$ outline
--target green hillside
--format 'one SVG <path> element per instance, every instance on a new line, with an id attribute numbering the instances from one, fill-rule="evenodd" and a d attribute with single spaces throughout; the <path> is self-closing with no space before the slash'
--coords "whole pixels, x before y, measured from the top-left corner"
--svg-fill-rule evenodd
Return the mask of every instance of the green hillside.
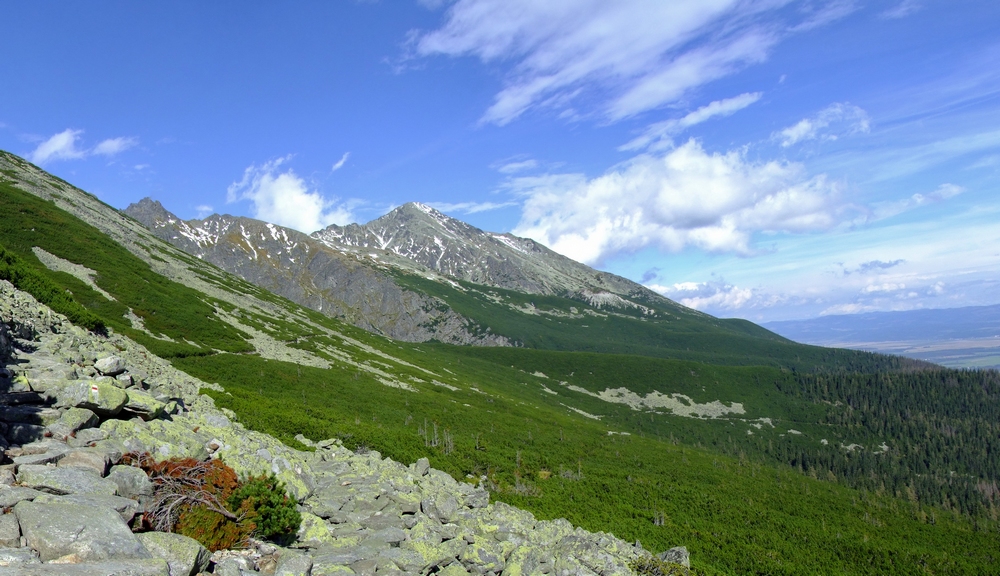
<path id="1" fill-rule="evenodd" d="M 524 348 L 480 348 L 394 342 L 302 308 L 188 256 L 155 239 L 142 239 L 139 256 L 53 203 L 26 192 L 17 171 L 0 175 L 0 239 L 6 269 L 17 269 L 24 288 L 81 306 L 104 326 L 126 334 L 196 377 L 223 385 L 225 392 L 209 391 L 219 405 L 234 410 L 245 424 L 294 444 L 296 433 L 316 439 L 338 437 L 355 450 L 373 450 L 407 463 L 427 455 L 434 466 L 476 483 L 483 475 L 493 498 L 521 506 L 545 518 L 564 517 L 589 530 L 606 530 L 655 550 L 686 544 L 698 574 L 988 574 L 1000 563 L 997 495 L 1000 388 L 996 373 L 915 370 L 920 365 L 884 356 L 795 345 L 746 323 L 662 310 L 658 321 L 627 313 L 602 317 L 581 312 L 587 305 L 564 298 L 545 299 L 468 285 L 451 293 L 430 286 L 459 312 L 482 306 L 472 317 L 499 333 L 523 340 Z M 76 275 L 46 267 L 33 247 L 91 271 L 93 287 Z M 170 260 L 193 279 L 184 283 L 156 274 L 152 265 Z M 567 314 L 523 314 L 510 309 L 528 304 Z M 82 193 L 63 183 L 66 202 L 80 202 Z M 604 322 L 588 332 L 592 318 Z M 212 287 L 212 295 L 191 287 Z"/>

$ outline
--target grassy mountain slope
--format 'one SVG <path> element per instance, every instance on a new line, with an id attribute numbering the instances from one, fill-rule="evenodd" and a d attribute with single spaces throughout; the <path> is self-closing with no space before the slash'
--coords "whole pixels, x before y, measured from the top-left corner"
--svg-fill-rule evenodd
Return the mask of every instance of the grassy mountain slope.
<path id="1" fill-rule="evenodd" d="M 521 506 L 543 517 L 564 517 L 591 530 L 607 530 L 656 550 L 682 543 L 692 549 L 695 568 L 706 574 L 789 574 L 990 573 L 998 560 L 997 510 L 985 496 L 997 475 L 988 438 L 998 436 L 1000 396 L 996 382 L 948 373 L 906 372 L 898 361 L 870 354 L 795 347 L 775 337 L 759 338 L 791 352 L 757 354 L 760 366 L 732 360 L 712 365 L 695 356 L 685 359 L 606 353 L 543 349 L 454 347 L 435 343 L 407 344 L 376 336 L 281 299 L 169 246 L 82 192 L 0 154 L 1 245 L 116 330 L 128 333 L 191 374 L 222 385 L 226 392 L 211 392 L 219 405 L 233 409 L 244 423 L 293 443 L 298 432 L 314 438 L 339 437 L 356 449 L 374 449 L 407 463 L 425 455 L 458 478 L 485 476 L 495 498 Z M 526 332 L 565 318 L 530 313 Z M 719 330 L 736 338 L 756 328 L 723 322 Z M 36 248 L 94 273 L 57 266 Z M 608 315 L 625 327 L 643 326 L 643 319 Z M 489 292 L 466 289 L 472 307 Z M 500 307 L 515 296 L 496 292 Z M 911 469 L 916 461 L 927 461 L 931 469 Z M 957 409 L 963 405 L 980 407 L 972 413 Z M 980 506 L 964 505 L 979 495 Z M 141 322 L 125 319 L 129 309 Z M 552 301 L 569 313 L 569 303 Z"/>

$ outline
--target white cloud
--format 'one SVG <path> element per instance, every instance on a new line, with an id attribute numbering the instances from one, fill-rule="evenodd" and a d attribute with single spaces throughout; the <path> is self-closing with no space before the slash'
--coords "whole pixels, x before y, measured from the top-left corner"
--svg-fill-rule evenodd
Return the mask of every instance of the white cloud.
<path id="1" fill-rule="evenodd" d="M 530 237 L 573 259 L 596 265 L 614 254 L 635 252 L 650 245 L 673 252 L 689 246 L 720 252 L 751 253 L 750 240 L 755 232 L 804 232 L 831 228 L 838 220 L 837 185 L 822 175 L 810 177 L 800 164 L 777 162 L 756 163 L 747 160 L 741 150 L 718 155 L 708 153 L 694 139 L 663 155 L 641 155 L 590 181 L 581 174 L 559 174 L 511 179 L 508 189 L 525 198 L 521 221 L 513 233 Z"/>
<path id="2" fill-rule="evenodd" d="M 214 208 L 209 205 L 200 205 L 196 207 L 197 218 L 202 219 L 210 215 L 214 212 Z"/>
<path id="3" fill-rule="evenodd" d="M 284 157 L 266 163 L 261 166 L 252 165 L 245 170 L 242 180 L 231 184 L 227 190 L 227 202 L 232 203 L 241 200 L 251 200 L 255 218 L 309 233 L 333 224 L 343 225 L 356 220 L 349 204 L 336 205 L 334 201 L 327 200 L 318 191 L 310 191 L 305 181 L 289 169 L 279 173 L 279 167 L 291 157 Z"/>
<path id="4" fill-rule="evenodd" d="M 682 282 L 667 286 L 650 283 L 647 287 L 688 307 L 703 311 L 710 310 L 736 310 L 746 307 L 754 298 L 754 293 L 751 289 L 743 288 L 722 282 Z"/>
<path id="5" fill-rule="evenodd" d="M 782 147 L 787 147 L 803 141 L 819 139 L 828 140 L 836 140 L 840 135 L 870 132 L 870 120 L 868 115 L 862 108 L 846 103 L 836 103 L 819 112 L 816 116 L 804 119 L 793 125 L 788 127 L 773 135 L 774 139 L 780 139 Z"/>
<path id="6" fill-rule="evenodd" d="M 915 193 L 910 197 L 899 201 L 874 203 L 867 219 L 872 220 L 878 220 L 888 218 L 912 209 L 946 200 L 964 192 L 965 188 L 949 183 L 944 183 L 932 192 L 925 194 Z"/>
<path id="7" fill-rule="evenodd" d="M 334 172 L 342 168 L 348 159 L 351 152 L 345 152 L 343 156 L 332 166 L 331 171 Z"/>
<path id="8" fill-rule="evenodd" d="M 895 6 L 881 13 L 880 17 L 884 19 L 900 19 L 910 15 L 920 10 L 922 7 L 921 3 L 916 0 L 903 0 Z"/>
<path id="9" fill-rule="evenodd" d="M 82 130 L 67 129 L 51 137 L 40 144 L 27 157 L 33 163 L 40 165 L 52 160 L 80 159 L 86 156 L 86 151 L 78 148 L 77 143 Z"/>
<path id="10" fill-rule="evenodd" d="M 906 285 L 901 283 L 897 284 L 895 283 L 884 283 L 880 284 L 872 284 L 865 286 L 861 291 L 866 294 L 877 293 L 893 292 L 906 289 Z"/>
<path id="11" fill-rule="evenodd" d="M 533 159 L 526 159 L 528 160 L 506 162 L 496 167 L 496 170 L 505 174 L 510 174 L 536 168 L 538 166 L 538 162 Z"/>
<path id="12" fill-rule="evenodd" d="M 676 102 L 692 89 L 766 59 L 771 48 L 788 34 L 823 24 L 849 13 L 852 2 L 834 2 L 828 10 L 794 16 L 803 20 L 798 26 L 780 21 L 792 13 L 779 10 L 791 0 L 676 0 L 668 2 L 643 0 L 546 0 L 458 0 L 448 8 L 443 25 L 436 30 L 412 35 L 416 55 L 474 56 L 486 63 L 510 63 L 500 92 L 481 120 L 502 125 L 512 121 L 530 109 L 544 107 L 559 109 L 564 116 L 580 117 L 573 103 L 594 95 L 600 115 L 613 121 Z"/>
<path id="13" fill-rule="evenodd" d="M 672 143 L 670 136 L 690 127 L 701 123 L 718 116 L 728 116 L 751 105 L 759 100 L 763 96 L 761 92 L 742 94 L 731 98 L 714 101 L 691 112 L 679 119 L 672 119 L 650 125 L 642 135 L 620 147 L 619 150 L 638 150 L 654 144 L 654 149 L 659 147 L 654 143 L 662 141 L 668 148 Z"/>
<path id="14" fill-rule="evenodd" d="M 517 202 L 503 202 L 499 203 L 487 202 L 463 202 L 461 203 L 429 203 L 428 205 L 442 212 L 454 212 L 470 214 L 494 210 L 506 207 L 517 206 Z"/>
<path id="15" fill-rule="evenodd" d="M 78 144 L 83 130 L 66 129 L 62 132 L 55 134 L 37 146 L 35 150 L 28 154 L 27 158 L 32 162 L 40 165 L 53 160 L 61 160 L 80 159 L 94 155 L 113 156 L 138 144 L 138 139 L 131 137 L 120 137 L 103 140 L 92 149 L 79 148 Z"/>
<path id="16" fill-rule="evenodd" d="M 132 137 L 116 137 L 118 138 L 107 139 L 99 143 L 91 152 L 91 154 L 109 156 L 113 156 L 137 145 L 139 139 Z"/>

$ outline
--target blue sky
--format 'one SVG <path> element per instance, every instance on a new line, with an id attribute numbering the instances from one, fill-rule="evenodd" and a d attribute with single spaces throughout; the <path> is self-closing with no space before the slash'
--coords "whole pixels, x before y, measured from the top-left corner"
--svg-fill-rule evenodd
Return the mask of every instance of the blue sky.
<path id="1" fill-rule="evenodd" d="M 990 1 L 598 0 L 489 0 L 362 2 L 340 1 L 290 3 L 190 2 L 150 5 L 131 2 L 4 2 L 0 43 L 0 147 L 26 157 L 120 209 L 149 195 L 185 219 L 217 212 L 257 217 L 310 232 L 330 223 L 366 222 L 407 201 L 422 201 L 482 228 L 530 236 L 575 259 L 629 277 L 710 314 L 764 321 L 843 313 L 1000 303 L 1000 3 Z"/>

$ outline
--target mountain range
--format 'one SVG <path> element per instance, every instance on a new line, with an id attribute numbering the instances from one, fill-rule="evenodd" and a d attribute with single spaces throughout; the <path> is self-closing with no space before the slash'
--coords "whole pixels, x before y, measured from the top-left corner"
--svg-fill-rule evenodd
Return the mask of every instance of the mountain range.
<path id="1" fill-rule="evenodd" d="M 526 239 L 484 232 L 413 202 L 365 225 L 333 227 L 308 235 L 251 219 L 220 215 L 184 222 L 148 198 L 122 212 L 14 155 L 0 151 L 0 276 L 90 330 L 124 334 L 192 378 L 207 383 L 200 391 L 248 428 L 271 435 L 292 447 L 308 449 L 298 438 L 335 438 L 357 454 L 374 454 L 407 463 L 426 457 L 436 469 L 489 490 L 491 499 L 529 510 L 540 519 L 561 519 L 658 550 L 684 544 L 697 574 L 899 573 L 990 574 L 1000 559 L 1000 375 L 993 371 L 958 371 L 896 356 L 800 344 L 747 321 L 720 319 L 686 308 L 627 280 L 570 261 Z"/>

